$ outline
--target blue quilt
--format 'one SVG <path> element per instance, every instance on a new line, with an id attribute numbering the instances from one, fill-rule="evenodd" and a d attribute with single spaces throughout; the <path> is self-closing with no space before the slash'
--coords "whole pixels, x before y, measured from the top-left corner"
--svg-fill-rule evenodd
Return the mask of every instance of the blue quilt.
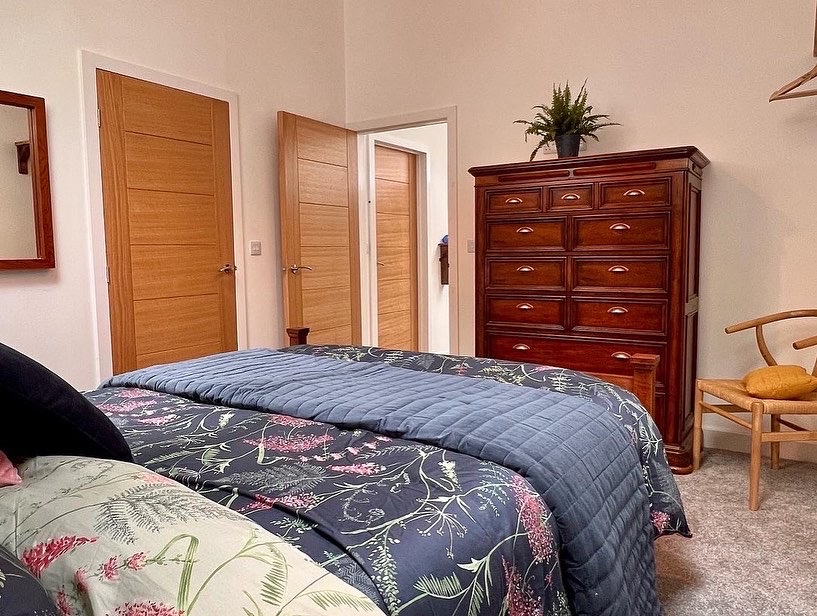
<path id="1" fill-rule="evenodd" d="M 113 378 L 107 385 L 137 387 L 183 396 L 207 403 L 260 411 L 329 424 L 341 430 L 367 430 L 387 438 L 400 438 L 493 462 L 522 475 L 544 499 L 555 520 L 561 576 L 572 608 L 578 614 L 658 614 L 652 541 L 656 525 L 636 437 L 630 427 L 607 408 L 591 400 L 539 388 L 512 386 L 494 381 L 397 368 L 386 364 L 342 361 L 300 353 L 252 350 L 142 370 Z M 527 597 L 533 607 L 541 587 L 526 588 L 529 573 L 506 562 L 504 602 L 511 606 L 507 587 L 517 586 L 516 601 L 522 606 Z M 456 594 L 459 581 L 444 577 L 424 580 L 426 595 L 444 597 Z M 388 581 L 399 593 L 410 594 L 393 575 Z M 259 459 L 263 459 L 265 446 L 279 441 L 255 442 Z M 384 580 L 376 572 L 373 579 L 382 595 Z M 352 555 L 365 562 L 367 557 L 351 551 Z M 416 613 L 455 613 L 436 610 Z M 369 557 L 368 567 L 377 569 Z"/>

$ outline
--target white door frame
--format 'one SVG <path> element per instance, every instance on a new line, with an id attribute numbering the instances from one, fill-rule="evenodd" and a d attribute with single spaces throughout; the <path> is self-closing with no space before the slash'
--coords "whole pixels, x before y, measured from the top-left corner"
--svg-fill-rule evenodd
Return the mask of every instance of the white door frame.
<path id="1" fill-rule="evenodd" d="M 84 50 L 80 50 L 82 79 L 84 139 L 83 146 L 87 164 L 88 208 L 87 213 L 90 230 L 90 245 L 94 302 L 92 306 L 95 342 L 97 349 L 96 380 L 100 381 L 112 375 L 111 328 L 109 306 L 100 149 L 97 104 L 96 70 L 100 69 L 226 101 L 229 106 L 232 185 L 234 256 L 236 268 L 236 309 L 238 348 L 247 348 L 246 280 L 243 247 L 243 215 L 241 193 L 239 143 L 238 95 L 232 92 Z"/>
<path id="2" fill-rule="evenodd" d="M 449 245 L 449 352 L 453 354 L 459 353 L 459 279 L 458 266 L 459 260 L 458 249 L 457 174 L 457 107 L 451 107 L 422 111 L 384 118 L 348 123 L 347 128 L 363 135 L 444 122 L 447 126 L 448 160 L 448 223 Z M 368 184 L 367 174 L 360 173 L 359 185 L 361 221 L 368 208 L 367 200 Z M 359 169 L 366 169 L 367 147 L 358 147 Z M 418 295 L 418 308 L 421 302 Z M 364 239 L 369 235 L 360 235 Z M 362 302 L 368 298 L 361 297 Z"/>
<path id="3" fill-rule="evenodd" d="M 361 222 L 361 236 L 367 239 L 361 243 L 361 275 L 364 282 L 361 286 L 361 304 L 369 309 L 361 311 L 363 339 L 363 344 L 378 345 L 378 303 L 376 203 L 375 170 L 375 146 L 380 145 L 412 154 L 417 157 L 416 180 L 416 252 L 417 278 L 416 282 L 418 331 L 418 351 L 427 351 L 431 346 L 428 307 L 428 280 L 429 276 L 427 220 L 430 165 L 428 160 L 429 154 L 427 146 L 391 135 L 362 134 L 366 158 L 365 165 L 359 168 L 364 169 L 366 180 L 366 193 L 360 200 L 366 209 L 359 218 Z"/>

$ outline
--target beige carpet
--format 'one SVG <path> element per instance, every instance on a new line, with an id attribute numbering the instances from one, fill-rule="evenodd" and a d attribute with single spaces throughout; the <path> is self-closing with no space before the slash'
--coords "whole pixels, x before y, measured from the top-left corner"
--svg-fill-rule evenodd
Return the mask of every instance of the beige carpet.
<path id="1" fill-rule="evenodd" d="M 693 538 L 668 537 L 657 540 L 658 588 L 665 616 L 709 615 L 772 616 L 817 616 L 817 465 L 783 460 L 779 471 L 771 471 L 765 458 L 761 481 L 761 509 L 755 513 L 748 510 L 748 455 L 707 449 L 701 470 L 686 476 L 676 476 L 693 533 Z"/>

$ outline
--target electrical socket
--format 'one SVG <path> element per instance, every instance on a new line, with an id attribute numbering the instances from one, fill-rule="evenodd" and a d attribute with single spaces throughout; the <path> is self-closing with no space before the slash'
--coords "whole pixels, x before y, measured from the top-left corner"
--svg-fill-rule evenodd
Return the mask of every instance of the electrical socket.
<path id="1" fill-rule="evenodd" d="M 258 256 L 262 254 L 262 246 L 261 241 L 250 241 L 250 256 Z"/>

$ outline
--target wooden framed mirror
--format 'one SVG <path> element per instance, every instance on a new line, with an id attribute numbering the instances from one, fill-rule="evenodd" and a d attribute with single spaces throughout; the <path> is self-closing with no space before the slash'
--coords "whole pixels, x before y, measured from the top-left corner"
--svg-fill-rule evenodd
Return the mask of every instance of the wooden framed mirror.
<path id="1" fill-rule="evenodd" d="M 55 266 L 45 107 L 45 99 L 0 90 L 0 270 L 50 268 Z"/>

